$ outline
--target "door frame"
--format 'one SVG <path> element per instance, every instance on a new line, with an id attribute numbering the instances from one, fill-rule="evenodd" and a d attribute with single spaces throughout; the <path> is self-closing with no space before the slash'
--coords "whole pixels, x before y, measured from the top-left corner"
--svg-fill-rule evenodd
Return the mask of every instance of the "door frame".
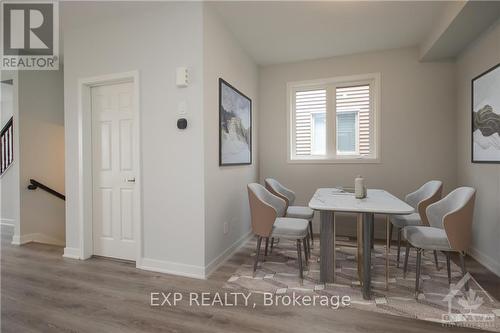
<path id="1" fill-rule="evenodd" d="M 134 227 L 137 232 L 136 266 L 139 265 L 142 254 L 142 236 L 143 232 L 142 199 L 143 195 L 142 186 L 142 154 L 140 141 L 141 137 L 140 107 L 139 94 L 140 90 L 139 81 L 139 71 L 130 71 L 99 76 L 84 78 L 78 80 L 78 98 L 79 102 L 78 113 L 78 179 L 79 195 L 78 202 L 79 210 L 78 215 L 79 229 L 80 259 L 89 259 L 93 254 L 93 234 L 92 230 L 93 226 L 93 180 L 92 151 L 92 119 L 91 96 L 91 88 L 104 85 L 124 83 L 132 83 L 133 87 L 133 110 L 135 126 L 134 133 L 136 138 L 133 149 L 136 151 L 134 161 L 136 169 L 136 196 L 134 205 L 138 210 L 137 219 L 134 218 Z"/>

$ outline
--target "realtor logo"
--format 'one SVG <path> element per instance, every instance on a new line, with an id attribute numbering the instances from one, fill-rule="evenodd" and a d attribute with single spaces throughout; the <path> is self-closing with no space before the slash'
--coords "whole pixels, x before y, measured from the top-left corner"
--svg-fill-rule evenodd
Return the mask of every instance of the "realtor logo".
<path id="1" fill-rule="evenodd" d="M 469 273 L 466 273 L 460 281 L 455 285 L 451 284 L 449 293 L 442 300 L 448 303 L 448 313 L 442 315 L 442 321 L 445 326 L 458 326 L 462 327 L 486 329 L 496 327 L 495 309 L 491 312 L 479 311 L 481 307 L 486 301 L 492 304 L 495 303 L 494 299 L 481 287 Z M 473 289 L 473 285 L 480 290 Z"/>
<path id="2" fill-rule="evenodd" d="M 3 70 L 57 70 L 59 66 L 59 60 L 58 56 L 59 46 L 59 27 L 58 6 L 57 2 L 37 2 L 33 3 L 23 2 L 3 2 L 1 8 L 2 25 L 1 42 L 1 57 L 0 68 Z"/>

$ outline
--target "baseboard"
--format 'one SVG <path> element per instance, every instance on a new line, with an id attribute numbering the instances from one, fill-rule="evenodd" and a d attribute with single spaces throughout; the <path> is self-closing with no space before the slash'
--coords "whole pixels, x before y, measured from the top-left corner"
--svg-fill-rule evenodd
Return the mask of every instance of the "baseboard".
<path id="1" fill-rule="evenodd" d="M 136 267 L 139 269 L 156 272 L 176 275 L 199 279 L 205 279 L 224 263 L 236 252 L 241 248 L 252 235 L 251 230 L 234 243 L 216 258 L 204 267 L 202 266 L 188 265 L 180 263 L 160 260 L 147 258 L 142 258 L 136 262 Z M 71 248 L 65 247 L 63 257 L 74 259 L 81 259 L 80 254 L 80 249 L 76 248 Z"/>
<path id="2" fill-rule="evenodd" d="M 13 235 L 11 243 L 13 245 L 20 245 L 22 244 L 20 238 L 20 236 L 18 235 Z"/>
<path id="3" fill-rule="evenodd" d="M 485 267 L 489 270 L 495 274 L 500 277 L 500 263 L 490 256 L 482 252 L 475 248 L 471 248 L 468 252 L 468 254 Z"/>
<path id="4" fill-rule="evenodd" d="M 205 266 L 204 274 L 207 279 L 213 272 L 214 272 L 222 265 L 236 252 L 254 235 L 251 230 L 245 234 L 241 237 L 228 248 L 224 251 L 217 257 Z"/>
<path id="5" fill-rule="evenodd" d="M 11 219 L 7 219 L 3 218 L 4 219 L 0 219 L 0 233 L 6 235 L 13 235 L 15 232 L 15 220 Z"/>
<path id="6" fill-rule="evenodd" d="M 205 279 L 204 270 L 203 266 L 188 265 L 180 263 L 147 258 L 142 258 L 136 262 L 136 267 L 140 269 L 151 271 L 182 276 L 193 278 L 201 279 Z"/>
<path id="7" fill-rule="evenodd" d="M 78 248 L 65 247 L 64 250 L 63 256 L 64 258 L 75 259 L 81 259 L 80 254 L 80 249 Z"/>
<path id="8" fill-rule="evenodd" d="M 15 221 L 14 219 L 2 218 L 0 220 L 0 225 L 2 226 L 14 228 L 15 226 Z"/>
<path id="9" fill-rule="evenodd" d="M 31 234 L 26 234 L 18 236 L 14 236 L 13 239 L 12 244 L 19 245 L 20 245 L 32 242 L 54 245 L 59 246 L 64 246 L 65 242 L 61 240 L 57 239 L 54 238 L 41 233 L 29 233 Z"/>
<path id="10" fill-rule="evenodd" d="M 20 245 L 19 238 L 20 237 L 15 235 L 16 229 L 15 224 L 15 220 L 13 219 L 4 218 L 0 218 L 0 234 L 10 236 L 12 235 L 12 239 L 11 244 L 14 245 Z"/>

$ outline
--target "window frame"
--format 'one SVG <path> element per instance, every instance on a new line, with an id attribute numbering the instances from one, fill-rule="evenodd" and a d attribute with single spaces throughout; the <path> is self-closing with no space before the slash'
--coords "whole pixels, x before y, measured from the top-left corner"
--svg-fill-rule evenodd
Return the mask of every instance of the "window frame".
<path id="1" fill-rule="evenodd" d="M 381 134 L 380 98 L 381 84 L 380 73 L 369 73 L 360 75 L 342 76 L 322 79 L 302 81 L 288 82 L 286 86 L 287 92 L 287 163 L 324 164 L 351 163 L 355 164 L 362 163 L 381 163 L 380 154 L 380 132 Z M 370 128 L 374 130 L 370 138 L 370 146 L 373 152 L 370 156 L 363 156 L 348 154 L 337 154 L 336 115 L 336 88 L 341 87 L 359 85 L 370 84 L 370 106 L 372 113 L 372 117 L 370 117 Z M 326 155 L 296 155 L 295 152 L 295 97 L 297 91 L 317 90 L 318 89 L 325 89 L 326 91 L 326 146 Z M 357 118 L 357 124 L 359 128 L 359 112 Z M 359 152 L 359 143 L 356 144 Z M 356 140 L 359 141 L 358 134 Z"/>

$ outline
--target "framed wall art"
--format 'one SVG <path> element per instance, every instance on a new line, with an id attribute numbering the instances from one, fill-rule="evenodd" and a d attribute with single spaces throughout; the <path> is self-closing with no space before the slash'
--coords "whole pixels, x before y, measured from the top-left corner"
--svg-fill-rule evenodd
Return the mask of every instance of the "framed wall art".
<path id="1" fill-rule="evenodd" d="M 221 78 L 219 78 L 219 166 L 236 165 L 248 165 L 252 164 L 252 100 Z"/>
<path id="2" fill-rule="evenodd" d="M 472 163 L 500 163 L 500 63 L 476 77 L 472 81 L 472 110 L 471 121 L 472 125 L 471 146 L 471 159 Z"/>

